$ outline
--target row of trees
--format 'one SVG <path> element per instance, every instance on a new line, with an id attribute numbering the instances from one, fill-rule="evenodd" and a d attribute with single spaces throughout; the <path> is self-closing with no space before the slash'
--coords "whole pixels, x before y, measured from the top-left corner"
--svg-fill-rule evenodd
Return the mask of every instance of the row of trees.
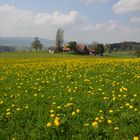
<path id="1" fill-rule="evenodd" d="M 64 33 L 63 29 L 59 28 L 56 33 L 56 48 L 57 52 L 61 52 L 63 47 L 64 37 Z M 38 50 L 42 50 L 43 46 L 41 42 L 39 40 L 37 36 L 33 42 L 32 41 L 31 48 L 32 48 L 36 50 L 36 53 Z"/>
<path id="2" fill-rule="evenodd" d="M 59 28 L 56 33 L 56 52 L 62 52 L 64 39 L 64 30 L 60 28 Z M 88 48 L 93 49 L 95 50 L 96 54 L 102 56 L 104 52 L 104 46 L 103 44 L 95 43 L 97 44 L 92 44 L 88 46 Z M 42 50 L 43 46 L 39 40 L 37 36 L 33 42 L 32 41 L 32 45 L 31 47 L 36 50 L 36 53 L 38 50 Z M 75 41 L 71 41 L 69 42 L 68 42 L 70 50 L 75 50 L 77 45 L 77 42 Z"/>
<path id="3" fill-rule="evenodd" d="M 93 43 L 87 46 L 90 50 L 94 50 L 95 53 L 93 54 L 102 56 L 104 52 L 105 51 L 109 52 L 109 53 L 114 50 L 127 50 L 125 49 L 131 50 L 135 48 L 136 52 L 135 52 L 138 57 L 140 57 L 140 44 L 139 44 L 135 42 L 124 42 L 120 43 L 108 44 L 104 45 L 100 43 Z M 56 33 L 56 52 L 62 52 L 64 40 L 64 30 L 60 28 L 59 28 Z M 37 36 L 34 41 L 32 43 L 31 47 L 36 50 L 36 53 L 38 50 L 42 50 L 43 46 L 41 42 L 39 40 Z M 68 42 L 70 50 L 75 50 L 76 46 L 77 46 L 77 42 L 75 41 L 72 41 Z"/>
<path id="4" fill-rule="evenodd" d="M 0 52 L 13 52 L 17 50 L 13 47 L 5 46 L 0 45 Z"/>

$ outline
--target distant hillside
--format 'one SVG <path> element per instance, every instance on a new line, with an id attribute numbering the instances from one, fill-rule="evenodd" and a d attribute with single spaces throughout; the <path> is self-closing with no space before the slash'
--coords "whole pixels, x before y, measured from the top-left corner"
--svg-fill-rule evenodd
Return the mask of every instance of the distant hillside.
<path id="1" fill-rule="evenodd" d="M 14 47 L 2 46 L 0 46 L 0 52 L 12 52 L 16 51 Z"/>
<path id="2" fill-rule="evenodd" d="M 118 43 L 108 44 L 110 45 L 110 49 L 113 50 L 135 50 L 139 49 L 140 51 L 140 42 L 128 42 L 127 41 Z"/>
<path id="3" fill-rule="evenodd" d="M 13 47 L 18 50 L 29 50 L 32 42 L 34 39 L 35 38 L 29 37 L 0 37 L 0 45 L 2 46 L 6 46 Z M 39 38 L 39 39 L 45 48 L 47 48 L 47 47 L 55 45 L 55 41 L 53 40 L 46 39 L 42 38 Z"/>

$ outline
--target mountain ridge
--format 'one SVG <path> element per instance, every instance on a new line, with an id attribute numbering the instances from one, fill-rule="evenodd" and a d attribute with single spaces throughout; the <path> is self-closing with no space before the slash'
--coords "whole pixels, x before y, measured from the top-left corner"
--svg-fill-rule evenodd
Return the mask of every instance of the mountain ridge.
<path id="1" fill-rule="evenodd" d="M 36 38 L 32 37 L 0 37 L 0 46 L 4 46 L 13 47 L 18 50 L 26 50 L 30 49 L 31 45 L 31 44 L 34 40 Z M 49 46 L 53 46 L 55 45 L 55 41 L 54 40 L 50 40 L 45 38 L 39 38 L 40 42 L 42 43 L 44 48 L 48 48 Z"/>

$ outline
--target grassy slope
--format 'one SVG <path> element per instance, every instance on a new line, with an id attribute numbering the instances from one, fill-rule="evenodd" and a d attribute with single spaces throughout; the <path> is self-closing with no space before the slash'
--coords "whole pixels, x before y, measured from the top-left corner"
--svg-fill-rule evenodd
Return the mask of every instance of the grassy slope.
<path id="1" fill-rule="evenodd" d="M 105 139 L 112 139 L 116 140 L 125 139 L 133 139 L 134 135 L 139 135 L 140 117 L 140 101 L 139 97 L 140 77 L 140 60 L 135 58 L 121 58 L 84 56 L 65 54 L 27 53 L 1 53 L 0 56 L 0 108 L 1 106 L 0 115 L 0 139 L 10 139 L 14 138 L 19 140 L 26 139 L 98 139 L 96 140 Z M 50 116 L 53 114 L 59 118 L 59 125 L 58 128 L 54 122 L 55 118 Z M 48 122 L 52 123 L 50 127 L 47 126 Z M 111 119 L 111 123 L 107 122 Z"/>

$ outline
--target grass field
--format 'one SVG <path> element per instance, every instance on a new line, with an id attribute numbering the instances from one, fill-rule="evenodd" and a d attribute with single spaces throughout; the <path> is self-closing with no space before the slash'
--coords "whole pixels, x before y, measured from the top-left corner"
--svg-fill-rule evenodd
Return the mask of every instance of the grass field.
<path id="1" fill-rule="evenodd" d="M 83 56 L 64 54 L 30 53 L 1 53 L 0 56 L 0 140 L 80 140 L 137 140 L 140 135 L 140 96 L 139 98 L 140 90 L 140 59 L 136 58 L 123 58 L 103 57 Z"/>

